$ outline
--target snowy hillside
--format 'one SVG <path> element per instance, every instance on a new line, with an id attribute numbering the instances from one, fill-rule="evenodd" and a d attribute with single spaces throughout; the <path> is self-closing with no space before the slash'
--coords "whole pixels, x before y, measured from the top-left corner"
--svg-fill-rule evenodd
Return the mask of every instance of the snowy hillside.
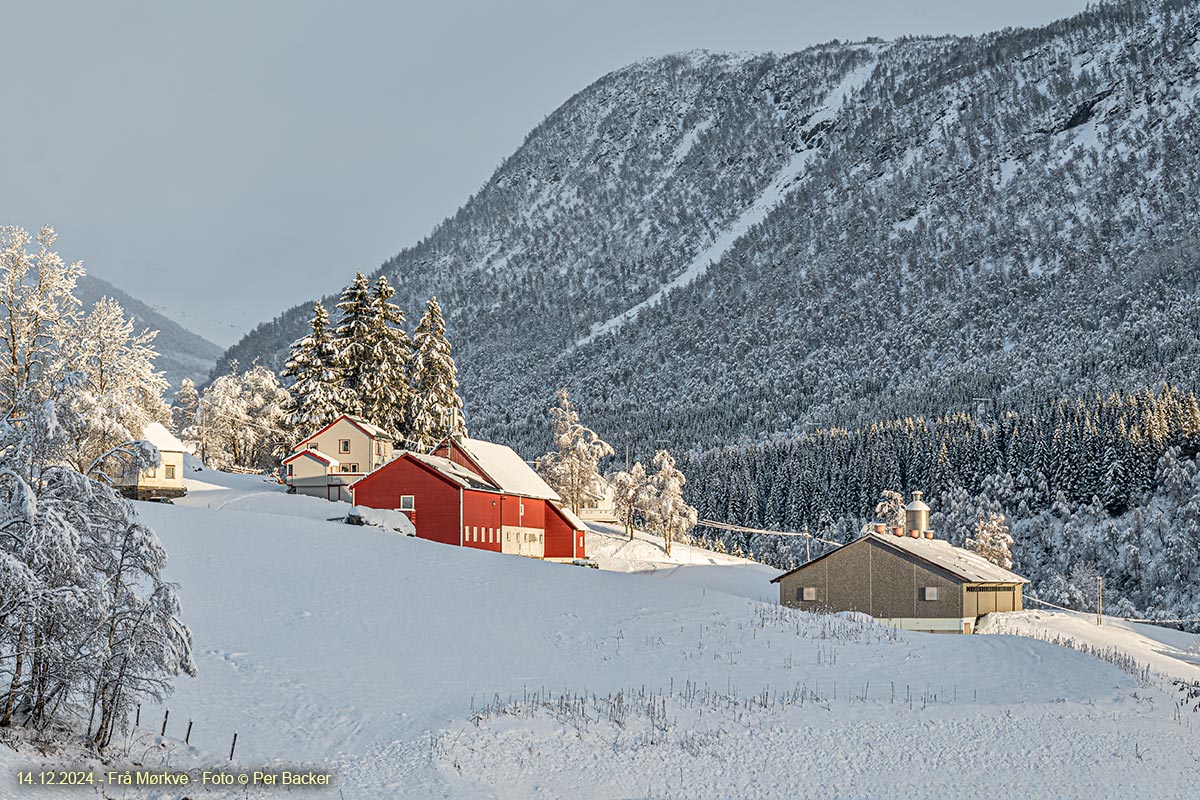
<path id="1" fill-rule="evenodd" d="M 482 436 L 513 443 L 530 458 L 545 444 L 542 411 L 559 385 L 570 385 L 593 428 L 610 439 L 625 438 L 643 455 L 660 440 L 677 450 L 913 414 L 938 415 L 971 407 L 973 397 L 994 399 L 997 411 L 1036 396 L 1073 396 L 1173 381 L 1190 386 L 1200 366 L 1200 340 L 1191 313 L 1200 286 L 1194 222 L 1200 214 L 1197 164 L 1200 9 L 1180 0 L 1122 0 L 1040 29 L 1004 31 L 982 37 L 829 44 L 790 54 L 740 55 L 692 52 L 641 61 L 595 81 L 550 115 L 455 216 L 382 266 L 412 317 L 431 293 L 445 306 L 471 425 Z M 288 344 L 303 333 L 311 303 L 264 324 L 225 355 L 244 364 L 259 356 L 278 366 Z"/>
<path id="2" fill-rule="evenodd" d="M 773 572 L 752 563 L 678 547 L 675 564 L 652 571 L 652 541 L 621 542 L 614 533 L 591 536 L 588 548 L 625 572 L 589 569 L 472 551 L 327 520 L 346 511 L 345 505 L 286 495 L 262 478 L 205 472 L 180 505 L 139 505 L 170 553 L 168 576 L 179 583 L 185 619 L 194 631 L 198 678 L 178 681 L 170 707 L 167 748 L 144 747 L 158 732 L 163 710 L 143 706 L 138 757 L 145 763 L 225 765 L 232 733 L 238 731 L 236 766 L 307 765 L 334 769 L 336 786 L 312 797 L 834 797 L 1014 793 L 1021 796 L 1087 797 L 1118 792 L 1183 798 L 1199 780 L 1200 727 L 1171 711 L 1176 694 L 1161 678 L 1139 679 L 1103 661 L 1053 644 L 1015 636 L 933 636 L 891 631 L 857 615 L 815 616 L 756 601 Z M 0 747 L 0 766 L 13 770 L 27 758 Z M 190 797 L 261 796 L 237 791 L 188 793 Z M 190 749 L 179 744 L 188 719 L 194 721 Z M 25 796 L 3 782 L 0 798 Z"/>

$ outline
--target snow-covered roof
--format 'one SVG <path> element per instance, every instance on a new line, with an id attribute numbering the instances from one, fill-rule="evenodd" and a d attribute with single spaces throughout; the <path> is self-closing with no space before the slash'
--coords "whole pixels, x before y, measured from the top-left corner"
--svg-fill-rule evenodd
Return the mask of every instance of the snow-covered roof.
<path id="1" fill-rule="evenodd" d="M 479 467 L 499 488 L 508 493 L 561 502 L 561 498 L 517 453 L 507 446 L 482 440 L 465 438 L 453 439 L 453 444 L 463 449 Z"/>
<path id="2" fill-rule="evenodd" d="M 345 414 L 346 418 L 360 427 L 371 436 L 377 438 L 391 438 L 384 430 L 357 415 Z"/>
<path id="3" fill-rule="evenodd" d="M 153 422 L 146 426 L 143 432 L 143 439 L 154 445 L 159 451 L 184 452 L 184 444 L 177 438 L 162 424 L 157 422 Z"/>
<path id="4" fill-rule="evenodd" d="M 340 461 L 332 456 L 326 454 L 315 448 L 305 448 L 294 452 L 283 460 L 284 465 L 291 462 L 302 456 L 310 456 L 323 463 L 331 467 L 336 467 L 340 465 Z"/>
<path id="5" fill-rule="evenodd" d="M 444 458 L 410 451 L 406 454 L 433 468 L 461 486 L 468 488 L 493 490 L 496 488 L 489 484 L 481 477 L 465 467 Z"/>
<path id="6" fill-rule="evenodd" d="M 1027 579 L 994 564 L 972 551 L 954 546 L 944 539 L 913 538 L 909 535 L 899 536 L 870 532 L 842 547 L 847 547 L 866 540 L 872 540 L 884 546 L 910 554 L 925 562 L 954 575 L 965 583 L 1030 583 Z M 792 573 L 839 552 L 843 548 L 837 548 L 797 568 L 772 579 L 773 583 Z"/>
<path id="7" fill-rule="evenodd" d="M 885 545 L 903 550 L 956 575 L 969 582 L 996 583 L 1029 583 L 1026 579 L 989 561 L 972 551 L 954 546 L 944 539 L 931 539 L 870 533 L 869 536 Z"/>
<path id="8" fill-rule="evenodd" d="M 588 530 L 588 526 L 566 505 L 560 505 L 556 503 L 554 506 L 557 510 L 575 530 Z"/>

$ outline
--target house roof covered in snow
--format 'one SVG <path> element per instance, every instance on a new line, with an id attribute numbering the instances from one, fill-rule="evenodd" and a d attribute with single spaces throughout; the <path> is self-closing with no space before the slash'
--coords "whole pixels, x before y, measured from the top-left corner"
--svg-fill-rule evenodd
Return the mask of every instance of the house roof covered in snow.
<path id="1" fill-rule="evenodd" d="M 772 579 L 773 584 L 787 575 L 809 566 L 842 550 L 865 540 L 872 540 L 885 547 L 906 553 L 955 576 L 965 583 L 1025 584 L 1028 580 L 987 560 L 972 551 L 957 547 L 942 539 L 913 538 L 909 536 L 896 536 L 871 532 L 840 548 L 835 549 L 789 572 Z"/>
<path id="2" fill-rule="evenodd" d="M 332 456 L 326 454 L 315 448 L 305 448 L 307 449 L 297 450 L 284 459 L 282 463 L 287 464 L 305 456 L 311 457 L 330 467 L 336 467 L 340 465 L 340 461 Z"/>
<path id="3" fill-rule="evenodd" d="M 468 488 L 490 490 L 494 491 L 495 487 L 491 486 L 484 479 L 467 468 L 445 458 L 413 452 L 409 451 L 406 455 L 432 468 L 459 485 Z"/>
<path id="4" fill-rule="evenodd" d="M 159 422 L 153 422 L 146 426 L 143 432 L 143 438 L 155 446 L 159 451 L 178 452 L 182 453 L 185 449 L 183 443 Z"/>
<path id="5" fill-rule="evenodd" d="M 313 439 L 329 430 L 344 419 L 362 431 L 373 439 L 380 439 L 391 441 L 391 436 L 377 426 L 358 416 L 349 414 L 342 414 L 315 432 L 309 435 L 298 443 L 295 449 L 299 449 Z"/>
<path id="6" fill-rule="evenodd" d="M 872 533 L 868 535 L 888 546 L 899 548 L 956 575 L 969 582 L 994 583 L 1029 583 L 1026 579 L 989 561 L 973 551 L 954 546 L 944 539 L 930 539 Z"/>
<path id="7" fill-rule="evenodd" d="M 453 439 L 453 446 L 462 449 L 496 486 L 507 493 L 561 502 L 561 498 L 517 453 L 507 446 L 482 440 L 463 437 Z"/>
<path id="8" fill-rule="evenodd" d="M 554 507 L 575 530 L 588 530 L 588 526 L 566 505 L 562 505 L 555 503 Z"/>

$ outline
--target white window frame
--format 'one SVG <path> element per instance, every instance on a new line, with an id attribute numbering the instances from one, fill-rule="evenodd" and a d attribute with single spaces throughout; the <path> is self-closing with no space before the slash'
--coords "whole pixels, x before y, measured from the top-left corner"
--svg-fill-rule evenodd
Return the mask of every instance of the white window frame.
<path id="1" fill-rule="evenodd" d="M 817 587 L 813 586 L 807 586 L 801 588 L 801 598 L 802 602 L 817 602 Z"/>
<path id="2" fill-rule="evenodd" d="M 165 479 L 175 479 L 176 473 L 175 465 L 169 464 L 164 466 L 164 475 Z"/>
<path id="3" fill-rule="evenodd" d="M 922 588 L 922 600 L 927 601 L 938 601 L 940 595 L 938 586 L 927 586 Z"/>
<path id="4" fill-rule="evenodd" d="M 351 439 L 338 439 L 338 454 L 349 454 L 351 451 Z"/>
<path id="5" fill-rule="evenodd" d="M 399 501 L 399 510 L 404 511 L 415 511 L 415 495 L 401 495 Z"/>

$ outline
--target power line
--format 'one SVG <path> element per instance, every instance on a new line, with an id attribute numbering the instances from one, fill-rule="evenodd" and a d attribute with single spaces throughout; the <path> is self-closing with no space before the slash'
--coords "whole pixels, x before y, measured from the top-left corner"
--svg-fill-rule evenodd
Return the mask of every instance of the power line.
<path id="1" fill-rule="evenodd" d="M 802 537 L 841 547 L 843 543 L 822 538 L 807 532 L 798 532 L 757 529 L 709 520 L 703 519 L 697 522 L 697 526 L 703 527 L 762 535 L 791 536 Z"/>

